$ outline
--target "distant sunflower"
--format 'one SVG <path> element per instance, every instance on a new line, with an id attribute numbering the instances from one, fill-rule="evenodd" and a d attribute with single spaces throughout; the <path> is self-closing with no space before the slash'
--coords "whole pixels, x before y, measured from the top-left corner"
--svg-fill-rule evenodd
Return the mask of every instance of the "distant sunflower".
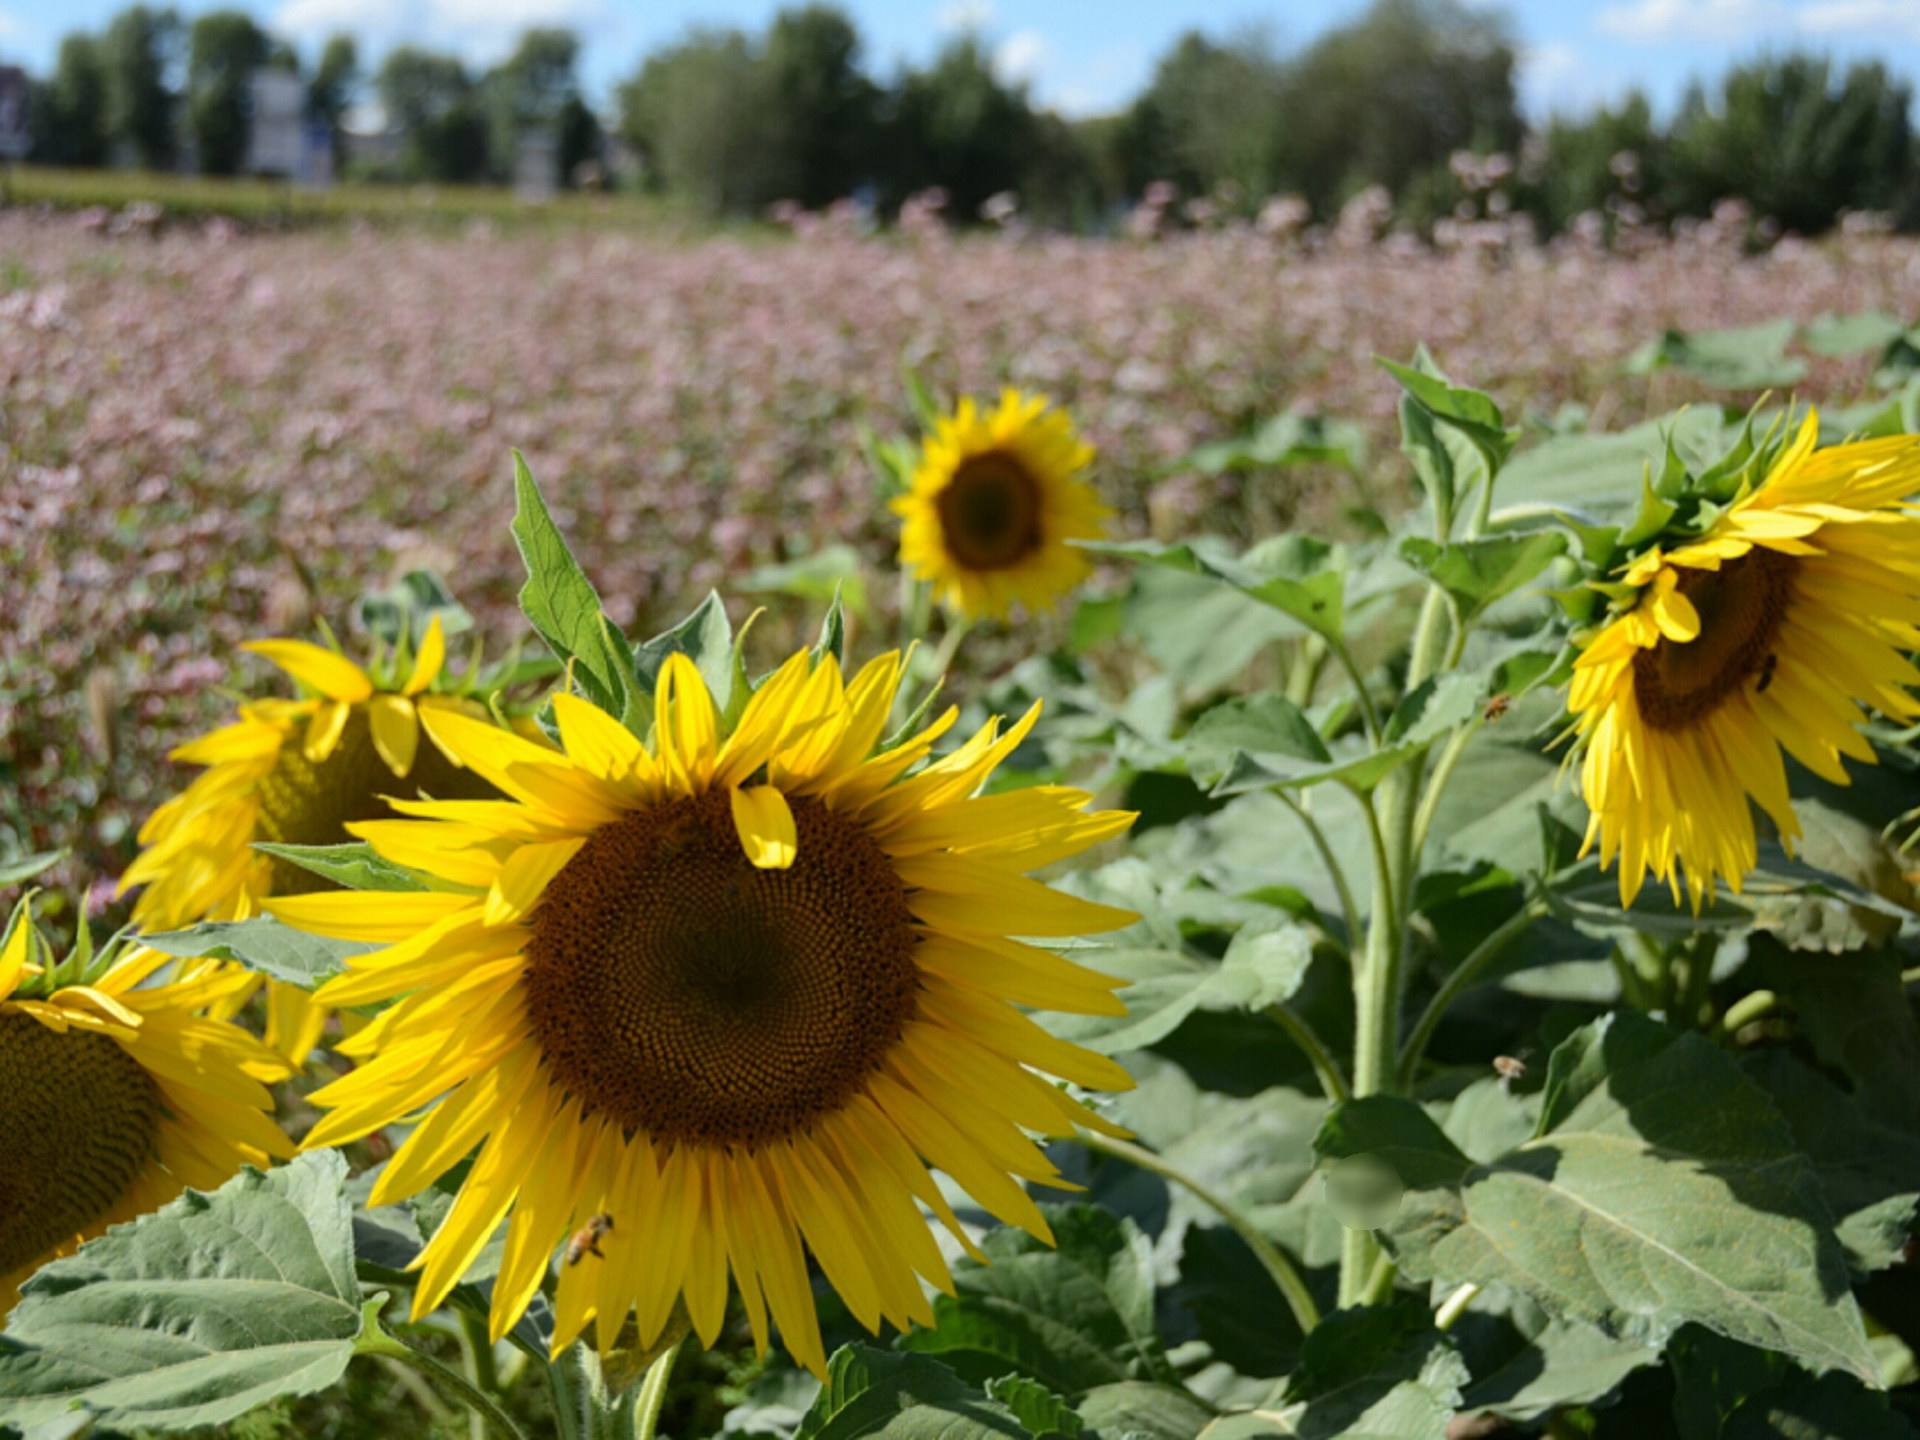
<path id="1" fill-rule="evenodd" d="M 494 791 L 420 740 L 420 715 L 439 706 L 473 707 L 469 700 L 429 693 L 445 665 L 445 639 L 437 616 L 431 623 L 404 679 L 383 690 L 361 665 L 333 651 L 292 638 L 256 641 L 241 647 L 273 662 L 310 692 L 306 699 L 256 699 L 241 704 L 237 721 L 174 749 L 169 758 L 208 767 L 186 790 L 158 808 L 138 833 L 145 848 L 123 875 L 120 889 L 146 886 L 134 905 L 133 922 L 149 931 L 252 916 L 265 896 L 329 889 L 329 881 L 252 848 L 257 841 L 316 846 L 348 842 L 347 823 L 392 814 L 383 796 L 396 791 L 440 797 L 492 795 Z M 298 1064 L 315 1045 L 327 1014 L 296 987 L 271 984 L 268 1042 Z"/>
<path id="2" fill-rule="evenodd" d="M 904 519 L 900 551 L 901 564 L 934 588 L 942 600 L 969 617 L 1004 617 L 1015 602 L 1039 610 L 1081 582 L 1090 571 L 1085 555 L 1068 542 L 1100 538 L 1110 514 L 1082 475 L 1095 455 L 1065 412 L 1051 408 L 1047 398 L 1007 389 L 994 409 L 983 413 L 971 398 L 963 398 L 952 415 L 939 418 L 924 444 L 907 492 L 892 504 Z"/>
<path id="3" fill-rule="evenodd" d="M 1621 900 L 1630 906 L 1648 872 L 1700 904 L 1721 877 L 1737 891 L 1758 857 L 1751 796 L 1790 845 L 1800 832 L 1789 798 L 1783 752 L 1834 784 L 1848 783 L 1841 757 L 1873 763 L 1874 749 L 1858 731 L 1870 709 L 1904 721 L 1920 716 L 1911 688 L 1920 676 L 1906 655 L 1920 645 L 1920 519 L 1904 501 L 1920 488 L 1920 437 L 1865 440 L 1816 450 L 1817 419 L 1811 414 L 1757 487 L 1733 500 L 1699 533 L 1641 555 L 1625 571 L 1629 607 L 1586 643 L 1576 663 L 1569 699 L 1583 750 L 1581 781 L 1603 865 L 1619 859 Z"/>
<path id="4" fill-rule="evenodd" d="M 1013 1177 L 1053 1183 L 1058 1172 L 1026 1135 L 1109 1126 L 1034 1071 L 1109 1090 L 1132 1084 L 1118 1064 L 1050 1036 L 1016 1006 L 1120 1014 L 1116 981 L 1007 936 L 1066 936 L 1128 924 L 1131 914 L 1058 893 L 1023 875 L 1124 831 L 1132 815 L 1087 811 L 1088 793 L 1048 785 L 980 798 L 981 783 L 1028 733 L 1039 707 L 1002 735 L 997 722 L 911 776 L 956 712 L 876 755 L 901 677 L 900 656 L 882 656 L 845 683 L 838 663 L 799 652 L 764 682 L 727 736 L 695 665 L 676 654 L 659 674 L 652 749 L 593 705 L 564 693 L 554 698 L 562 752 L 442 711 L 424 718 L 436 740 L 511 798 L 493 802 L 403 802 L 412 817 L 351 826 L 383 855 L 472 891 L 329 894 L 267 901 L 279 919 L 322 933 L 385 943 L 317 992 L 325 1003 L 358 1004 L 405 996 L 347 1045 L 367 1063 L 312 1095 L 328 1111 L 304 1143 L 336 1146 L 438 1102 L 382 1171 L 371 1201 L 386 1204 L 422 1190 L 480 1145 L 451 1212 L 422 1254 L 415 1315 L 438 1306 L 506 1215 L 511 1218 L 491 1311 L 496 1337 L 522 1314 L 568 1234 L 607 1216 L 600 1251 L 559 1270 L 555 1353 L 594 1322 L 601 1350 L 653 1345 L 678 1300 L 707 1344 L 721 1327 L 731 1271 L 759 1346 L 767 1345 L 769 1309 L 791 1354 L 818 1374 L 825 1367 L 805 1251 L 866 1326 L 931 1319 L 917 1276 L 950 1288 L 951 1278 L 914 1202 L 923 1202 L 968 1243 L 926 1167 L 941 1167 L 992 1213 L 1045 1239 L 1047 1222 Z"/>
<path id="5" fill-rule="evenodd" d="M 171 983 L 146 984 L 174 958 L 142 947 L 128 950 L 89 979 L 84 973 L 53 982 L 46 967 L 31 963 L 33 928 L 23 915 L 0 950 L 0 1317 L 16 1303 L 21 1283 L 39 1267 L 120 1222 L 156 1209 L 189 1185 L 211 1190 L 247 1164 L 263 1166 L 293 1150 L 271 1118 L 273 1101 L 264 1084 L 288 1073 L 280 1059 L 235 1025 L 199 1014 L 247 985 L 246 975 L 203 963 L 188 963 Z"/>

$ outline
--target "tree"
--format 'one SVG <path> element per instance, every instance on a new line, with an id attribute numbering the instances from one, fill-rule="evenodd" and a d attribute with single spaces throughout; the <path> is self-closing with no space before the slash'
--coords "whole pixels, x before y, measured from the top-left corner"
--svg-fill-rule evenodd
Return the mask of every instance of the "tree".
<path id="1" fill-rule="evenodd" d="M 459 59 L 413 46 L 399 46 L 388 53 L 374 82 L 383 107 L 402 138 L 402 168 L 410 178 L 457 182 L 477 181 L 488 175 L 488 129 L 471 79 Z"/>
<path id="2" fill-rule="evenodd" d="M 1471 9 L 1455 0 L 1376 0 L 1358 20 L 1325 34 L 1288 67 L 1286 93 L 1279 109 L 1279 176 L 1284 188 L 1300 190 L 1323 216 L 1358 189 L 1377 182 L 1398 194 L 1417 178 L 1443 165 L 1454 150 L 1513 151 L 1524 132 L 1515 101 L 1513 45 L 1498 14 Z"/>
<path id="3" fill-rule="evenodd" d="M 313 115 L 327 126 L 332 141 L 336 170 L 343 162 L 343 122 L 359 80 L 357 47 L 352 35 L 338 34 L 327 40 L 309 84 L 309 107 Z"/>
<path id="4" fill-rule="evenodd" d="M 535 28 L 524 31 L 513 53 L 482 79 L 491 167 L 497 179 L 510 177 L 524 134 L 538 129 L 553 132 L 557 140 L 564 112 L 580 96 L 575 70 L 579 49 L 578 36 L 564 28 Z"/>
<path id="5" fill-rule="evenodd" d="M 203 173 L 228 176 L 237 172 L 245 160 L 249 133 L 251 76 L 267 62 L 271 47 L 269 37 L 247 12 L 230 10 L 205 13 L 193 22 L 188 37 L 187 112 Z"/>
<path id="6" fill-rule="evenodd" d="M 106 78 L 100 42 L 92 36 L 75 32 L 62 38 L 53 75 L 40 94 L 40 117 L 34 127 L 35 141 L 34 158 L 42 163 L 70 166 L 99 166 L 106 162 L 108 151 L 105 102 Z"/>
<path id="7" fill-rule="evenodd" d="M 772 160 L 774 138 L 760 59 L 748 38 L 737 30 L 694 30 L 678 43 L 648 57 L 619 92 L 622 134 L 645 157 L 654 183 L 685 196 L 709 214 L 750 212 L 778 197 Z"/>
<path id="8" fill-rule="evenodd" d="M 1667 140 L 1654 121 L 1650 103 L 1643 92 L 1633 89 L 1618 105 L 1603 107 L 1583 119 L 1554 118 L 1543 132 L 1537 178 L 1527 179 L 1525 203 L 1547 232 L 1559 231 L 1583 212 L 1602 211 L 1615 196 L 1633 200 L 1651 220 L 1663 217 L 1669 197 Z"/>
<path id="9" fill-rule="evenodd" d="M 1214 43 L 1196 31 L 1185 34 L 1159 62 L 1148 88 L 1128 111 L 1123 131 L 1127 189 L 1136 194 L 1153 180 L 1170 180 L 1189 193 L 1207 193 L 1231 184 L 1252 204 L 1274 189 L 1279 173 L 1278 143 L 1286 74 L 1264 34 L 1253 30 L 1226 44 Z"/>
<path id="10" fill-rule="evenodd" d="M 952 216 L 971 219 L 985 200 L 996 193 L 1019 189 L 1037 140 L 1036 120 L 1023 90 L 1001 84 L 980 41 L 969 34 L 949 43 L 929 70 L 905 73 L 895 94 L 888 132 L 886 181 L 889 203 L 897 203 L 915 190 L 936 184 L 948 191 Z"/>
<path id="11" fill-rule="evenodd" d="M 104 94 L 105 132 L 110 146 L 117 146 L 143 166 L 154 169 L 170 167 L 175 153 L 174 97 L 168 83 L 168 72 L 178 60 L 180 22 L 175 12 L 135 5 L 113 17 L 101 42 Z"/>
<path id="12" fill-rule="evenodd" d="M 877 113 L 878 89 L 859 69 L 861 42 L 857 31 L 844 12 L 826 4 L 780 11 L 771 24 L 764 47 L 765 91 L 779 150 L 775 167 L 782 194 L 816 209 L 851 193 L 867 173 L 871 160 L 870 142 Z"/>
<path id="13" fill-rule="evenodd" d="M 1788 229 L 1812 234 L 1831 225 L 1844 208 L 1891 210 L 1899 206 L 1913 166 L 1912 86 L 1896 79 L 1878 62 L 1851 65 L 1837 84 L 1829 60 L 1815 55 L 1791 55 L 1740 66 L 1727 73 L 1713 102 L 1695 87 L 1672 127 L 1672 203 L 1677 213 L 1705 214 L 1720 197 L 1740 196 Z"/>

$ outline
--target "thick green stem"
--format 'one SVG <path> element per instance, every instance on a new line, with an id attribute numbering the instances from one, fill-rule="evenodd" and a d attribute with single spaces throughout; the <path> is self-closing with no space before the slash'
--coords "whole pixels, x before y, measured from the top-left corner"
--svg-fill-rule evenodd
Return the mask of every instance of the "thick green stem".
<path id="1" fill-rule="evenodd" d="M 1435 1312 L 1434 1320 L 1435 1328 L 1443 1332 L 1450 1329 L 1480 1292 L 1481 1286 L 1475 1282 L 1466 1282 L 1451 1292 Z"/>
<path id="2" fill-rule="evenodd" d="M 632 1433 L 635 1440 L 654 1440 L 659 1418 L 668 1393 L 671 1376 L 681 1345 L 675 1344 L 661 1353 L 648 1369 L 640 1387 L 634 1408 Z"/>
<path id="3" fill-rule="evenodd" d="M 1361 939 L 1360 916 L 1347 875 L 1321 827 L 1307 808 L 1283 788 L 1273 791 L 1298 819 L 1306 830 L 1334 886 L 1346 928 L 1346 945 L 1350 951 Z M 1357 796 L 1358 803 L 1365 804 L 1365 799 Z"/>
<path id="4" fill-rule="evenodd" d="M 1280 1025 L 1307 1057 L 1327 1098 L 1335 1104 L 1350 1098 L 1351 1088 L 1336 1057 L 1329 1051 L 1308 1022 L 1284 1004 L 1277 1003 L 1267 1007 L 1266 1013 Z"/>
<path id="5" fill-rule="evenodd" d="M 1730 1037 L 1736 1035 L 1743 1028 L 1773 1011 L 1780 1001 L 1776 993 L 1770 990 L 1761 989 L 1749 993 L 1729 1006 L 1720 1021 L 1721 1032 Z"/>
<path id="6" fill-rule="evenodd" d="M 960 647 L 971 628 L 971 620 L 959 617 L 950 617 L 950 622 L 931 665 L 931 675 L 937 681 L 946 674 L 957 656 Z"/>
<path id="7" fill-rule="evenodd" d="M 1377 744 L 1382 733 L 1377 710 L 1364 678 L 1343 639 L 1330 639 L 1329 643 L 1332 653 L 1347 675 L 1354 689 L 1361 713 L 1364 729 L 1369 740 Z"/>
<path id="8" fill-rule="evenodd" d="M 1431 1037 L 1447 1010 L 1493 961 L 1497 959 L 1548 910 L 1543 900 L 1529 902 L 1482 940 L 1449 975 L 1420 1016 L 1402 1050 L 1399 1063 L 1399 1077 L 1402 1089 L 1411 1087 Z"/>
<path id="9" fill-rule="evenodd" d="M 463 1309 L 458 1311 L 463 1351 L 469 1378 L 477 1389 L 485 1393 L 497 1394 L 500 1387 L 493 1345 L 484 1320 L 471 1312 Z M 485 1440 L 486 1422 L 478 1412 L 470 1412 L 470 1440 Z"/>
<path id="10" fill-rule="evenodd" d="M 1311 1332 L 1320 1321 L 1318 1306 L 1297 1267 L 1241 1211 L 1194 1177 L 1152 1151 L 1126 1141 L 1083 1130 L 1070 1138 L 1089 1149 L 1123 1160 L 1182 1187 L 1221 1216 L 1226 1223 L 1253 1252 L 1276 1285 L 1303 1334 Z"/>
<path id="11" fill-rule="evenodd" d="M 383 1357 L 404 1362 L 433 1379 L 484 1418 L 497 1434 L 509 1440 L 526 1440 L 524 1433 L 495 1400 L 477 1387 L 458 1371 L 392 1336 L 381 1327 L 376 1316 L 368 1314 L 362 1334 L 355 1347 L 357 1353 Z"/>

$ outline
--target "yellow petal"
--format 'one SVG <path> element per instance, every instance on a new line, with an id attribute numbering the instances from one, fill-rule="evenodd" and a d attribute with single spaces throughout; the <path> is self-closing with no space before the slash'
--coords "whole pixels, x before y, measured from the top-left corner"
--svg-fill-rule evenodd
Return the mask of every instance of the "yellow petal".
<path id="1" fill-rule="evenodd" d="M 674 781 L 691 793 L 705 787 L 717 757 L 718 721 L 712 699 L 695 663 L 683 653 L 669 655 L 659 674 L 656 695 L 656 749 L 663 767 Z"/>
<path id="2" fill-rule="evenodd" d="M 582 836 L 563 840 L 522 845 L 507 858 L 488 893 L 485 909 L 485 921 L 490 926 L 502 926 L 516 921 L 536 905 L 548 884 L 573 858 L 586 842 Z"/>
<path id="3" fill-rule="evenodd" d="M 411 772 L 418 745 L 420 729 L 414 704 L 409 698 L 381 693 L 367 703 L 373 743 L 382 760 L 397 778 L 404 778 Z"/>
<path id="4" fill-rule="evenodd" d="M 333 752 L 339 742 L 351 713 L 351 704 L 336 701 L 322 706 L 316 710 L 309 724 L 303 748 L 306 759 L 316 765 L 323 763 Z"/>
<path id="5" fill-rule="evenodd" d="M 445 661 L 445 640 L 440 617 L 436 614 L 431 621 L 402 693 L 409 698 L 429 688 L 438 675 Z"/>
<path id="6" fill-rule="evenodd" d="M 478 907 L 476 896 L 441 892 L 368 892 L 331 892 L 271 898 L 263 902 L 263 908 L 285 924 L 314 933 L 350 940 L 399 942 L 463 909 Z"/>
<path id="7" fill-rule="evenodd" d="M 797 855 L 797 833 L 794 819 L 784 793 L 770 784 L 745 789 L 736 788 L 729 791 L 733 818 L 745 854 L 753 865 L 762 869 L 786 869 L 792 866 Z"/>
<path id="8" fill-rule="evenodd" d="M 31 927 L 23 913 L 19 918 L 0 953 L 0 1001 L 11 995 L 25 974 Z"/>
<path id="9" fill-rule="evenodd" d="M 335 701 L 350 703 L 366 699 L 374 693 L 373 683 L 362 669 L 346 657 L 308 642 L 288 639 L 246 642 L 242 648 L 269 660 L 302 684 Z"/>

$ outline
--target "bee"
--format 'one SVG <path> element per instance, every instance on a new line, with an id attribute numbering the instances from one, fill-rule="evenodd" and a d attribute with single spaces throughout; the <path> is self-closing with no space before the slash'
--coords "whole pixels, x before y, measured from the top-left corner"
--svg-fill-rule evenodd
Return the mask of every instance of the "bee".
<path id="1" fill-rule="evenodd" d="M 565 1253 L 565 1264 L 570 1267 L 575 1266 L 588 1254 L 605 1259 L 604 1254 L 600 1248 L 600 1241 L 614 1229 L 614 1220 L 610 1214 L 603 1212 L 593 1216 L 569 1238 Z"/>
<path id="2" fill-rule="evenodd" d="M 1515 1057 L 1504 1055 L 1500 1055 L 1493 1058 L 1492 1067 L 1503 1081 L 1510 1083 L 1525 1077 L 1528 1067 L 1524 1061 Z"/>
<path id="3" fill-rule="evenodd" d="M 1483 720 L 1489 722 L 1496 721 L 1506 714 L 1512 702 L 1512 697 L 1505 692 L 1491 696 L 1483 710 Z"/>
<path id="4" fill-rule="evenodd" d="M 1777 664 L 1777 655 L 1770 651 L 1765 657 L 1760 667 L 1758 680 L 1755 690 L 1755 694 L 1764 693 L 1772 682 Z"/>

